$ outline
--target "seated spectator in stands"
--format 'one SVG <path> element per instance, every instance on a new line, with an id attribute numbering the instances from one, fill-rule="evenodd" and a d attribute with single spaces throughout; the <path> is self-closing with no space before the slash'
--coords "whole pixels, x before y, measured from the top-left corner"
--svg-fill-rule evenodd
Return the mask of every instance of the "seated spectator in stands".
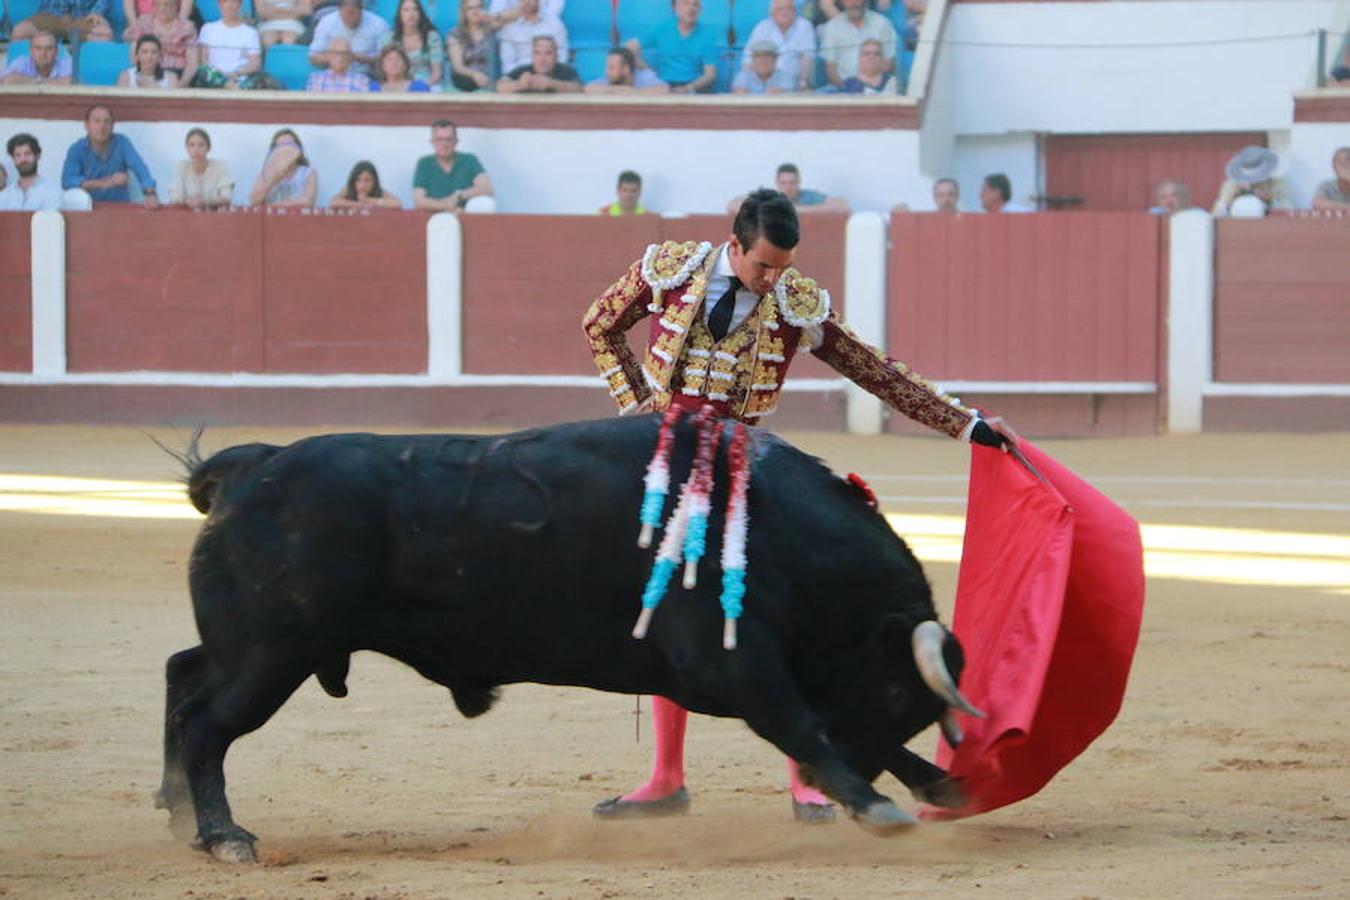
<path id="1" fill-rule="evenodd" d="M 1331 82 L 1336 85 L 1345 85 L 1350 83 L 1350 32 L 1347 32 L 1342 41 L 1339 52 L 1329 74 Z"/>
<path id="2" fill-rule="evenodd" d="M 329 44 L 336 37 L 345 38 L 352 56 L 351 71 L 369 77 L 379 49 L 389 42 L 390 27 L 378 14 L 363 9 L 361 0 L 341 0 L 336 15 L 330 15 L 322 19 L 315 28 L 313 40 L 310 45 L 310 62 L 316 68 L 322 68 L 328 64 L 325 54 Z"/>
<path id="3" fill-rule="evenodd" d="M 246 83 L 249 77 L 260 70 L 261 62 L 261 43 L 258 31 L 240 18 L 241 0 L 219 0 L 220 19 L 203 25 L 200 32 L 201 60 L 192 86 L 237 88 Z"/>
<path id="4" fill-rule="evenodd" d="M 452 86 L 461 91 L 491 90 L 493 84 L 493 63 L 496 53 L 492 25 L 482 0 L 460 0 L 460 10 L 457 24 L 446 36 L 448 57 L 450 64 Z M 440 2 L 453 2 L 453 0 L 440 0 Z"/>
<path id="5" fill-rule="evenodd" d="M 311 168 L 298 135 L 290 128 L 283 128 L 274 134 L 262 169 L 250 192 L 249 204 L 255 206 L 261 205 L 277 207 L 311 207 L 315 205 L 318 189 L 317 173 Z"/>
<path id="6" fill-rule="evenodd" d="M 1152 214 L 1169 216 L 1185 210 L 1191 208 L 1190 190 L 1185 183 L 1175 179 L 1165 179 L 1156 186 L 1155 193 L 1155 205 L 1148 210 Z"/>
<path id="7" fill-rule="evenodd" d="M 1342 146 L 1335 151 L 1332 160 L 1334 177 L 1323 181 L 1316 187 L 1310 208 L 1317 210 L 1350 210 L 1350 146 Z"/>
<path id="8" fill-rule="evenodd" d="M 845 79 L 839 91 L 841 93 L 872 95 L 895 95 L 899 93 L 897 77 L 888 71 L 883 47 L 880 41 L 873 39 L 866 39 L 859 48 L 858 72 L 855 76 Z"/>
<path id="9" fill-rule="evenodd" d="M 822 23 L 835 17 L 843 11 L 843 3 L 839 0 L 817 0 L 816 5 L 819 11 L 819 16 Z M 896 0 L 871 0 L 867 5 L 871 8 L 883 13 L 888 12 Z"/>
<path id="10" fill-rule="evenodd" d="M 58 52 L 56 36 L 44 31 L 37 31 L 30 40 L 29 54 L 12 59 L 4 70 L 3 84 L 70 84 L 72 79 L 72 61 L 69 55 Z"/>
<path id="11" fill-rule="evenodd" d="M 377 170 L 372 162 L 361 160 L 353 166 L 344 189 L 330 200 L 329 208 L 378 208 L 401 209 L 402 204 L 398 197 L 385 192 L 382 188 Z"/>
<path id="12" fill-rule="evenodd" d="M 847 80 L 858 74 L 860 49 L 864 41 L 872 38 L 882 45 L 886 71 L 893 71 L 897 37 L 893 26 L 885 16 L 866 8 L 864 0 L 841 0 L 844 13 L 831 18 L 820 30 L 820 55 L 825 64 L 826 79 L 830 85 L 841 88 Z"/>
<path id="13" fill-rule="evenodd" d="M 106 106 L 94 105 L 87 110 L 84 120 L 86 136 L 74 142 L 68 150 L 62 172 L 62 189 L 80 188 L 86 191 L 96 203 L 130 203 L 129 176 L 134 174 L 141 188 L 146 208 L 154 209 L 159 206 L 156 182 L 129 139 L 114 132 L 115 121 L 112 113 Z"/>
<path id="14" fill-rule="evenodd" d="M 177 163 L 174 182 L 169 191 L 170 203 L 184 205 L 195 210 L 228 207 L 232 204 L 234 180 L 226 162 L 208 157 L 211 145 L 208 133 L 200 127 L 194 127 L 187 132 L 185 144 L 189 159 Z"/>
<path id="15" fill-rule="evenodd" d="M 142 16 L 154 16 L 157 11 L 157 0 L 121 0 L 121 7 L 123 11 L 123 21 L 128 24 L 133 23 Z M 174 17 L 186 20 L 191 20 L 194 9 L 194 0 L 182 0 L 181 5 L 175 0 L 174 9 Z M 123 35 L 123 41 L 134 41 L 134 36 Z"/>
<path id="16" fill-rule="evenodd" d="M 62 194 L 61 189 L 41 178 L 38 173 L 41 149 L 37 138 L 28 133 L 18 133 L 8 139 L 6 149 L 13 163 L 17 177 L 15 181 L 0 189 L 0 211 L 24 211 L 57 210 L 61 207 Z"/>
<path id="17" fill-rule="evenodd" d="M 178 87 L 177 77 L 162 66 L 162 52 L 159 39 L 151 33 L 138 37 L 133 50 L 133 66 L 119 73 L 117 84 L 121 87 L 159 89 L 170 89 Z"/>
<path id="18" fill-rule="evenodd" d="M 446 57 L 446 45 L 419 0 L 401 0 L 393 25 L 390 40 L 402 49 L 409 63 L 409 78 L 439 88 L 443 79 L 443 63 Z"/>
<path id="19" fill-rule="evenodd" d="M 296 44 L 306 32 L 305 21 L 313 15 L 314 9 L 312 0 L 254 0 L 255 17 L 263 48 L 268 48 L 278 43 L 289 44 Z"/>
<path id="20" fill-rule="evenodd" d="M 418 159 L 414 177 L 414 208 L 441 210 L 456 212 L 464 207 L 471 198 L 494 196 L 491 181 L 483 166 L 473 154 L 457 152 L 458 141 L 456 125 L 448 120 L 438 120 L 431 125 L 431 142 L 435 153 Z"/>
<path id="21" fill-rule="evenodd" d="M 70 41 L 75 37 L 85 41 L 109 41 L 113 39 L 113 31 L 109 19 L 109 0 L 39 0 L 37 12 L 27 19 L 14 23 L 10 37 L 11 41 L 30 39 L 39 31 L 49 33 L 59 40 Z"/>
<path id="22" fill-rule="evenodd" d="M 368 92 L 372 90 L 372 82 L 366 74 L 353 70 L 350 44 L 346 37 L 336 35 L 329 39 L 323 55 L 327 67 L 310 73 L 305 90 L 315 92 L 352 93 Z"/>
<path id="23" fill-rule="evenodd" d="M 786 162 L 778 167 L 775 178 L 775 188 L 791 201 L 799 214 L 816 213 L 849 213 L 850 204 L 842 197 L 829 196 L 816 190 L 802 188 L 799 168 L 794 163 Z M 727 211 L 734 216 L 739 210 L 745 196 L 734 197 L 728 204 Z"/>
<path id="24" fill-rule="evenodd" d="M 796 83 L 792 76 L 777 67 L 778 55 L 776 45 L 771 41 L 758 41 L 746 49 L 751 55 L 751 67 L 737 72 L 733 80 L 732 92 L 738 94 L 774 94 L 791 92 L 796 88 Z"/>
<path id="25" fill-rule="evenodd" d="M 907 13 L 906 23 L 901 36 L 904 47 L 909 50 L 913 50 L 917 48 L 918 39 L 924 17 L 927 11 L 928 0 L 902 0 Z"/>
<path id="26" fill-rule="evenodd" d="M 1011 200 L 1012 191 L 1010 180 L 1006 174 L 1000 173 L 994 173 L 985 177 L 982 183 L 980 196 L 981 206 L 986 213 L 1024 213 L 1033 211 L 1029 208 Z"/>
<path id="27" fill-rule="evenodd" d="M 142 15 L 132 21 L 125 30 L 123 39 L 134 44 L 144 35 L 154 35 L 161 45 L 161 66 L 174 76 L 180 85 L 189 85 L 194 78 L 198 62 L 197 30 L 189 20 L 180 17 L 178 0 L 154 0 L 151 13 Z M 189 6 L 192 0 L 185 0 Z"/>
<path id="28" fill-rule="evenodd" d="M 494 28 L 499 28 L 521 17 L 520 0 L 492 0 L 487 11 L 492 18 Z M 540 14 L 561 19 L 565 5 L 565 0 L 540 0 L 539 8 Z"/>
<path id="29" fill-rule="evenodd" d="M 960 190 L 958 182 L 954 178 L 944 177 L 936 180 L 933 185 L 932 194 L 935 210 L 939 212 L 955 213 L 960 211 L 959 207 L 960 201 Z"/>
<path id="30" fill-rule="evenodd" d="M 519 17 L 501 27 L 498 32 L 498 50 L 501 73 L 508 73 L 530 65 L 533 54 L 534 39 L 541 35 L 552 37 L 557 48 L 557 56 L 561 61 L 569 58 L 568 34 L 560 18 L 543 14 L 540 9 L 540 0 L 518 0 Z"/>
<path id="31" fill-rule="evenodd" d="M 650 68 L 677 93 L 711 92 L 714 88 L 719 50 L 719 37 L 712 28 L 699 23 L 701 0 L 672 0 L 673 16 L 640 38 L 630 39 L 626 45 L 634 54 L 640 67 Z M 651 62 L 646 59 L 645 54 L 651 55 Z"/>
<path id="32" fill-rule="evenodd" d="M 771 0 L 768 17 L 755 25 L 746 40 L 746 47 L 741 60 L 741 70 L 752 69 L 752 47 L 765 41 L 772 42 L 777 50 L 777 69 L 792 79 L 797 91 L 808 90 L 813 74 L 817 46 L 815 29 L 808 20 L 798 14 L 794 0 Z"/>
<path id="33" fill-rule="evenodd" d="M 585 85 L 586 93 L 629 94 L 633 93 L 654 94 L 670 93 L 670 88 L 650 69 L 637 67 L 633 52 L 626 47 L 614 47 L 607 53 L 605 75 Z"/>
<path id="34" fill-rule="evenodd" d="M 642 178 L 638 173 L 630 170 L 625 170 L 619 174 L 617 185 L 617 198 L 615 202 L 600 207 L 598 211 L 600 215 L 618 216 L 629 215 L 644 215 L 650 212 L 641 205 Z"/>
<path id="35" fill-rule="evenodd" d="M 1273 208 L 1289 209 L 1282 180 L 1274 176 L 1281 163 L 1277 154 L 1265 147 L 1251 146 L 1241 149 L 1228 163 L 1225 170 L 1226 178 L 1221 187 L 1211 213 L 1218 218 L 1233 215 L 1235 202 L 1239 215 L 1260 217 Z M 1251 200 L 1241 199 L 1249 196 L 1255 198 Z"/>
<path id="36" fill-rule="evenodd" d="M 552 36 L 540 35 L 534 38 L 531 64 L 517 68 L 502 78 L 497 85 L 497 91 L 503 93 L 574 93 L 582 90 L 578 74 L 568 65 L 558 62 L 558 49 Z"/>
<path id="37" fill-rule="evenodd" d="M 422 93 L 430 91 L 430 87 L 426 82 L 410 77 L 410 62 L 403 48 L 396 43 L 392 43 L 385 46 L 380 52 L 376 65 L 376 78 L 370 81 L 370 91 L 390 93 L 411 92 Z"/>

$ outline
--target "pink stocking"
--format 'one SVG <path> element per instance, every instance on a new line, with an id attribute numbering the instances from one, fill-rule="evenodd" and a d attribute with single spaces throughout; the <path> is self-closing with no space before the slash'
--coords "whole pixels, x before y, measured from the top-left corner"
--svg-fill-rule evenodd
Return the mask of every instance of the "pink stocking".
<path id="1" fill-rule="evenodd" d="M 805 785 L 801 779 L 798 763 L 790 758 L 786 758 L 789 775 L 789 780 L 792 797 L 799 803 L 808 804 L 826 805 L 832 803 L 830 799 L 814 788 Z"/>
<path id="2" fill-rule="evenodd" d="M 644 802 L 664 799 L 684 785 L 684 741 L 688 712 L 674 702 L 660 696 L 652 696 L 652 718 L 655 735 L 655 759 L 652 774 L 647 783 L 622 797 L 623 800 Z"/>

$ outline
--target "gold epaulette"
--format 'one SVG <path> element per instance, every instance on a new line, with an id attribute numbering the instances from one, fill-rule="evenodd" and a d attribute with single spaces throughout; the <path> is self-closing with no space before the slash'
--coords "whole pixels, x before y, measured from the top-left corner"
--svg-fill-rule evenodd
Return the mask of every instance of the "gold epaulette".
<path id="1" fill-rule="evenodd" d="M 687 242 L 667 241 L 660 244 L 649 245 L 642 261 L 642 276 L 655 291 L 664 291 L 683 285 L 714 248 L 710 242 Z"/>
<path id="2" fill-rule="evenodd" d="M 815 281 L 791 267 L 782 274 L 775 289 L 779 314 L 790 324 L 798 328 L 823 323 L 830 313 L 830 297 L 828 291 L 819 287 Z"/>

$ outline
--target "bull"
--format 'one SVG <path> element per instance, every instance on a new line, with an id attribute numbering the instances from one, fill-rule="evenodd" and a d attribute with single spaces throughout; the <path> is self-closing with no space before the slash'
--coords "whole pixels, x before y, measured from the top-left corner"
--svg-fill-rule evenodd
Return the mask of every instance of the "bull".
<path id="1" fill-rule="evenodd" d="M 723 650 L 717 577 L 705 574 L 694 589 L 673 588 L 642 641 L 630 633 L 653 553 L 635 546 L 644 467 L 656 440 L 659 421 L 653 416 L 576 423 L 500 436 L 342 434 L 309 438 L 285 447 L 253 443 L 224 450 L 203 461 L 190 450 L 188 496 L 206 518 L 190 557 L 189 580 L 200 644 L 168 658 L 163 782 L 156 796 L 178 834 L 225 861 L 254 861 L 256 837 L 234 822 L 225 791 L 223 760 L 233 740 L 262 726 L 311 674 L 332 697 L 345 697 L 350 655 L 362 649 L 387 654 L 447 689 L 466 718 L 489 711 L 502 684 L 531 682 L 665 696 L 692 711 L 739 719 L 801 765 L 803 775 L 874 833 L 891 833 L 916 821 L 871 784 L 889 770 L 919 799 L 948 806 L 961 802 L 958 784 L 903 744 L 954 709 L 975 713 L 956 687 L 964 659 L 957 639 L 939 624 L 922 567 L 861 490 L 779 438 L 754 431 L 745 612 L 739 624 L 739 649 Z M 671 474 L 689 471 L 692 439 L 687 423 L 678 433 Z M 715 566 L 722 523 L 714 512 L 705 569 Z M 727 487 L 718 480 L 712 508 L 723 510 Z"/>

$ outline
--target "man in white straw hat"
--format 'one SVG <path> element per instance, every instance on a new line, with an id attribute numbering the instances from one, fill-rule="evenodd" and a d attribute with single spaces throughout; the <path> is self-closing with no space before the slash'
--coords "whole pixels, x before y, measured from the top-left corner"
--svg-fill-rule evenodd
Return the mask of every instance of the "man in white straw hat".
<path id="1" fill-rule="evenodd" d="M 1228 163 L 1225 169 L 1226 179 L 1222 185 L 1212 210 L 1213 215 L 1220 217 L 1232 215 L 1234 202 L 1244 196 L 1254 196 L 1263 206 L 1262 214 L 1273 207 L 1287 208 L 1282 181 L 1273 176 L 1280 166 L 1280 160 L 1277 154 L 1267 148 L 1258 146 L 1248 146 L 1239 151 Z M 1237 206 L 1241 209 L 1254 206 L 1253 201 L 1243 201 Z"/>

